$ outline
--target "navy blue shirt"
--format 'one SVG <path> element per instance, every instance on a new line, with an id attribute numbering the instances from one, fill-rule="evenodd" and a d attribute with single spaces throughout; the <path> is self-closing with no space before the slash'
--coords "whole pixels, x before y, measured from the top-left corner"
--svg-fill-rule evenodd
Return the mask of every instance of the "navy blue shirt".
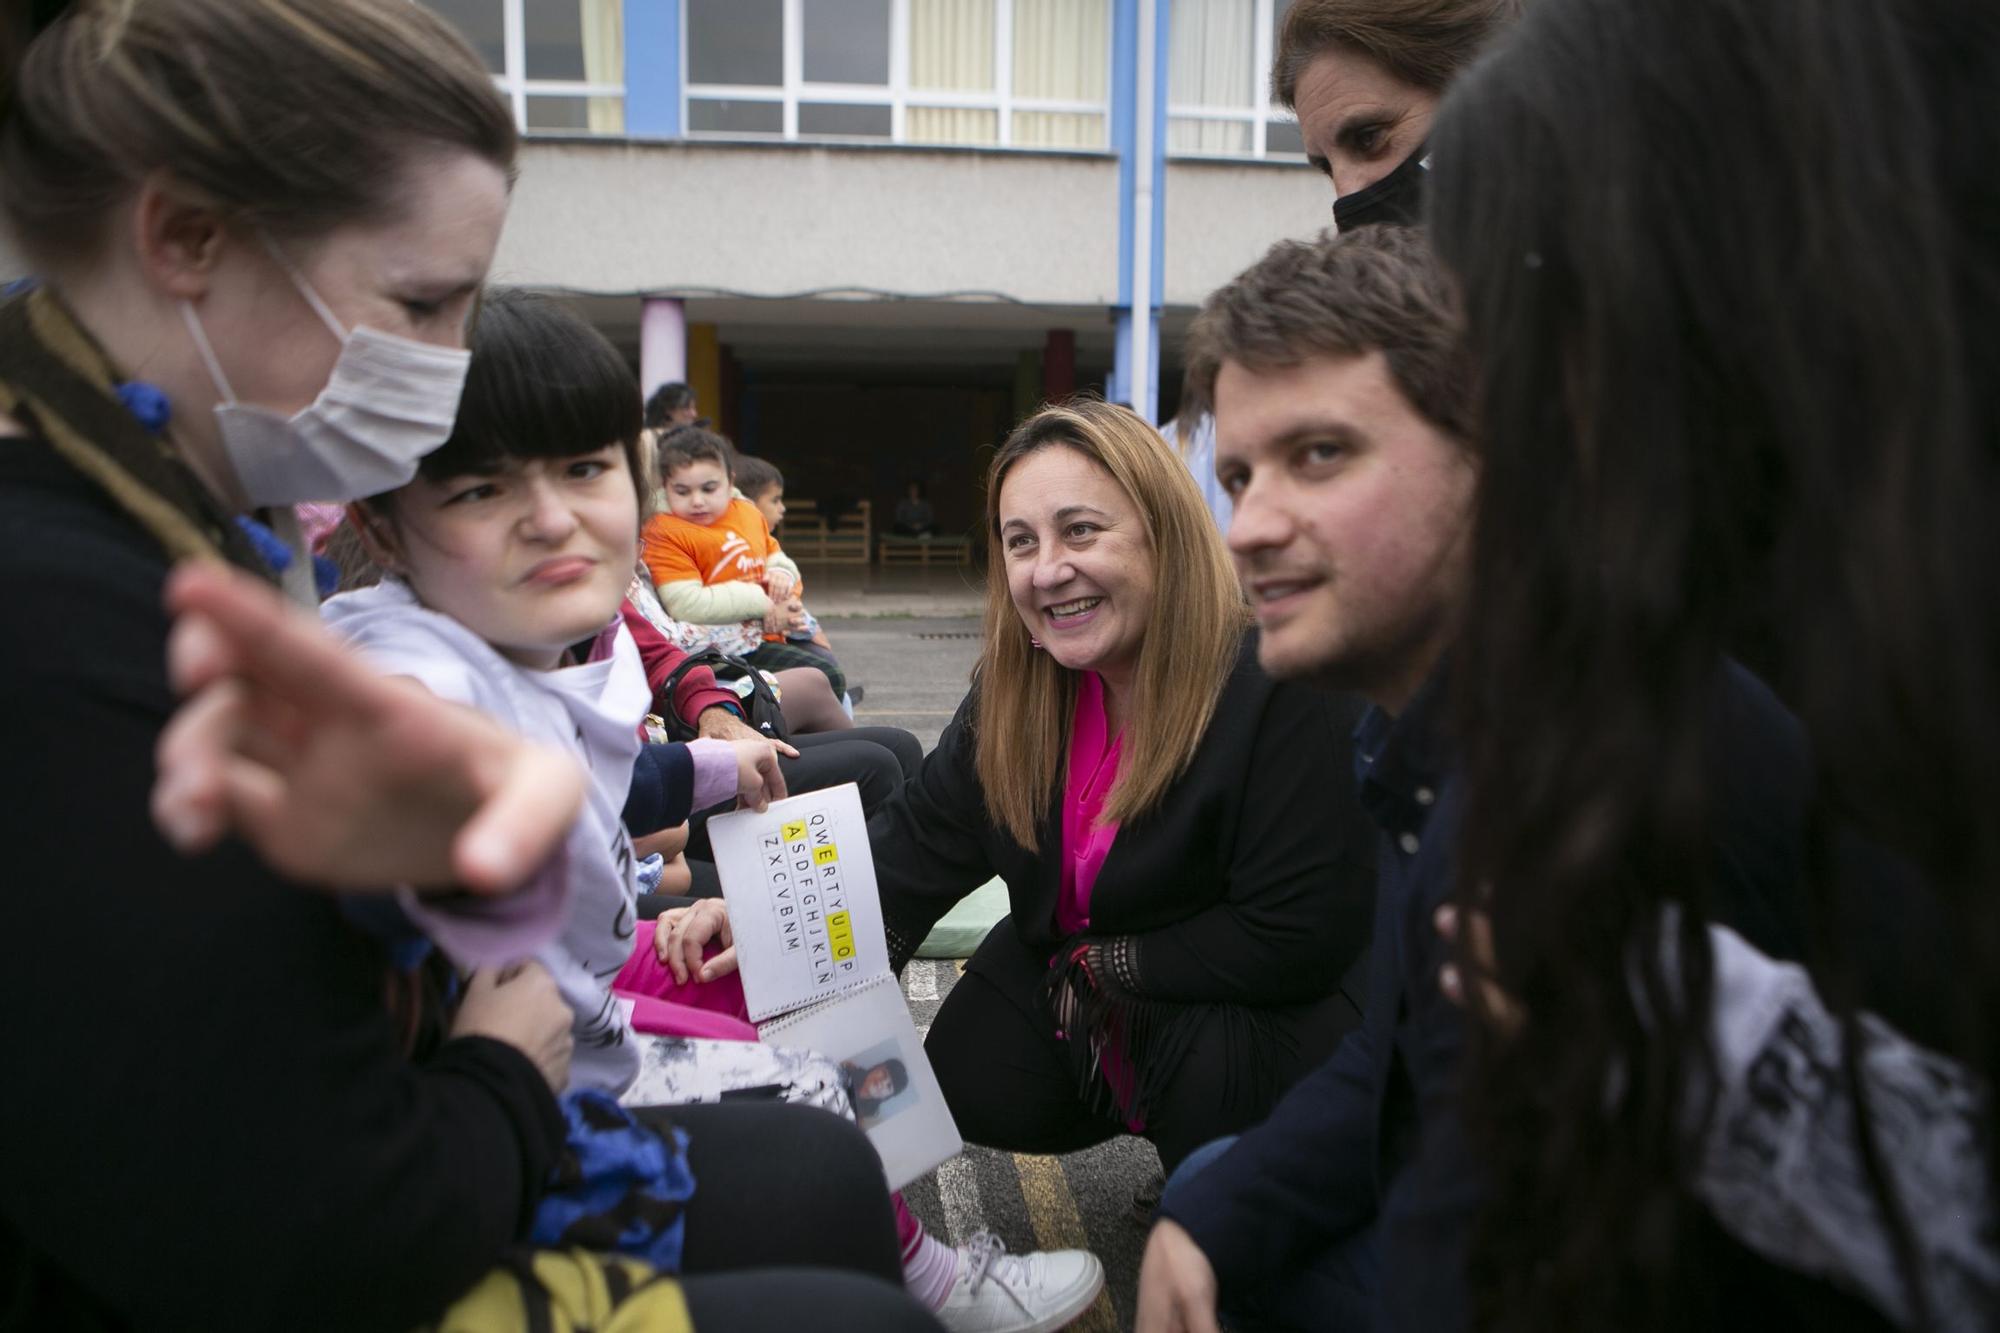
<path id="1" fill-rule="evenodd" d="M 1372 709 L 1355 730 L 1358 798 L 1380 832 L 1376 906 L 1362 1026 L 1347 1036 L 1333 1058 L 1291 1090 L 1263 1124 L 1245 1134 L 1225 1156 L 1177 1190 L 1165 1211 L 1193 1237 L 1215 1268 L 1225 1302 L 1250 1296 L 1308 1265 L 1325 1250 L 1360 1233 L 1398 1206 L 1399 1176 L 1416 1151 L 1418 1127 L 1432 1108 L 1443 1110 L 1454 1092 L 1463 1017 L 1435 991 L 1436 968 L 1446 954 L 1428 919 L 1451 889 L 1449 849 L 1456 826 L 1456 801 L 1436 723 L 1443 690 L 1433 681 L 1398 719 Z M 1444 1114 L 1444 1132 L 1456 1132 L 1456 1115 Z"/>

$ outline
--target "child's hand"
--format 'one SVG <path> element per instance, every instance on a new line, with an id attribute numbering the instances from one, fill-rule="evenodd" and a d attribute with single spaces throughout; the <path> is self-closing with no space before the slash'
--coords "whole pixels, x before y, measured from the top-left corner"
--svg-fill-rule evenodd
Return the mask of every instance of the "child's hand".
<path id="1" fill-rule="evenodd" d="M 780 569 L 769 569 L 766 574 L 765 585 L 768 594 L 774 602 L 786 601 L 796 584 L 794 577 L 789 571 Z"/>
<path id="2" fill-rule="evenodd" d="M 736 740 L 730 742 L 736 753 L 738 764 L 738 799 L 741 806 L 762 813 L 771 801 L 785 798 L 788 793 L 778 763 L 778 755 L 772 741 L 760 738 L 755 740 Z"/>
<path id="3" fill-rule="evenodd" d="M 808 616 L 801 600 L 793 598 L 785 602 L 784 609 L 787 619 L 786 630 L 791 631 L 801 631 L 807 628 Z"/>
<path id="4" fill-rule="evenodd" d="M 656 920 L 654 940 L 657 958 L 673 972 L 677 983 L 686 984 L 691 977 L 700 982 L 712 981 L 736 970 L 736 959 L 726 905 L 719 899 L 705 899 L 685 908 L 670 909 Z M 712 938 L 725 947 L 712 958 L 703 961 L 703 953 Z"/>
<path id="5" fill-rule="evenodd" d="M 571 1012 L 548 970 L 538 962 L 530 960 L 510 967 L 477 969 L 470 974 L 450 1031 L 452 1037 L 483 1036 L 507 1043 L 523 1053 L 536 1065 L 554 1093 L 567 1089 L 573 1045 Z"/>

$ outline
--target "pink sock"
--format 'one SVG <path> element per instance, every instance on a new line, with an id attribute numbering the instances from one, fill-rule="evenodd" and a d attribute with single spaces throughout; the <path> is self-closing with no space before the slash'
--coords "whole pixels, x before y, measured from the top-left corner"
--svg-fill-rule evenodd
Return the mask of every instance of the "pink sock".
<path id="1" fill-rule="evenodd" d="M 907 1207 L 898 1192 L 893 1198 L 905 1283 L 912 1296 L 927 1308 L 934 1311 L 942 1308 L 951 1289 L 957 1270 L 957 1251 L 928 1234 Z"/>

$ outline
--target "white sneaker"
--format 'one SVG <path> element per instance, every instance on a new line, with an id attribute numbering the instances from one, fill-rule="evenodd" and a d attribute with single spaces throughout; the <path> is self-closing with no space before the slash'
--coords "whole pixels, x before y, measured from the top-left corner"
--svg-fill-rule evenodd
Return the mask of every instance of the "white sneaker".
<path id="1" fill-rule="evenodd" d="M 936 1317 L 952 1333 L 1051 1333 L 1066 1326 L 1090 1307 L 1104 1284 L 1104 1269 L 1095 1255 L 1083 1250 L 1062 1250 L 1009 1256 L 1001 1239 L 981 1230 L 958 1249 L 958 1269 L 946 1301 Z"/>

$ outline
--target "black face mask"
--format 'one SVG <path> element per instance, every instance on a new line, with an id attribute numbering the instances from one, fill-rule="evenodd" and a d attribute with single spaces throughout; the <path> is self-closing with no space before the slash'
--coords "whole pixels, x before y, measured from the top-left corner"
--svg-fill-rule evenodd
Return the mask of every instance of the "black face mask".
<path id="1" fill-rule="evenodd" d="M 1362 189 L 1337 198 L 1333 205 L 1334 222 L 1341 233 L 1363 225 L 1383 223 L 1414 226 L 1422 221 L 1422 208 L 1428 177 L 1429 152 L 1427 142 L 1418 145 L 1405 160 L 1387 175 Z"/>

